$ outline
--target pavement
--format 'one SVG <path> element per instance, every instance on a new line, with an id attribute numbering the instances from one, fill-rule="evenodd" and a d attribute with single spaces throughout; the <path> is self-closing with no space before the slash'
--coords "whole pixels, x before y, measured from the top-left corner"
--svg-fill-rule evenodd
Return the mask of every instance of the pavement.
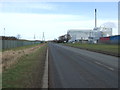
<path id="1" fill-rule="evenodd" d="M 66 46 L 58 44 L 53 43 L 49 43 L 48 46 L 48 71 L 49 88 L 118 88 L 118 57 L 116 57 L 99 53 L 89 51 L 76 48 Z"/>

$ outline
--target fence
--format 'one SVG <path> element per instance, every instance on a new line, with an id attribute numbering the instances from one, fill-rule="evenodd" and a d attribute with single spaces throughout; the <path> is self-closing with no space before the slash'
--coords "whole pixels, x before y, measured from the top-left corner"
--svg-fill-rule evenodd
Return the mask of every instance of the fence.
<path id="1" fill-rule="evenodd" d="M 0 52 L 2 49 L 2 40 L 0 40 Z"/>
<path id="2" fill-rule="evenodd" d="M 120 44 L 120 35 L 114 35 L 116 36 L 104 37 L 103 37 L 98 40 L 98 43 L 107 44 Z"/>
<path id="3" fill-rule="evenodd" d="M 28 45 L 38 44 L 42 42 L 38 41 L 27 41 L 13 40 L 0 40 L 0 43 L 2 43 L 2 50 L 6 50 L 7 49 L 19 47 L 23 46 Z"/>

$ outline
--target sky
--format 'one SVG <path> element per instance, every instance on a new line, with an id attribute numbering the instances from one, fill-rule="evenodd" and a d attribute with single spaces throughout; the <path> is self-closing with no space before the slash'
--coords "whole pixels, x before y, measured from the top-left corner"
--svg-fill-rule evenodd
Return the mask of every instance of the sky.
<path id="1" fill-rule="evenodd" d="M 49 2 L 31 1 L 24 1 L 18 2 L 14 0 L 15 1 L 11 1 L 7 0 L 9 1 L 0 1 L 0 35 L 4 36 L 4 27 L 5 29 L 5 35 L 8 36 L 16 36 L 19 34 L 20 34 L 22 39 L 34 40 L 33 39 L 35 34 L 35 39 L 38 40 L 42 40 L 43 33 L 44 31 L 45 40 L 50 40 L 57 39 L 58 37 L 67 33 L 67 30 L 74 29 L 93 29 L 95 25 L 94 24 L 94 10 L 96 7 L 97 11 L 97 25 L 98 27 L 103 26 L 112 27 L 113 29 L 113 35 L 118 35 L 118 2 Z"/>

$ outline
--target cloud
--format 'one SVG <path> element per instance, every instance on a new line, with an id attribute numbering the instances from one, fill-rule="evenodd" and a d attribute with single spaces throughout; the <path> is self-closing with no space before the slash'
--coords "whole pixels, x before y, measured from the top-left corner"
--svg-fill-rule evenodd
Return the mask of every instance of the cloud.
<path id="1" fill-rule="evenodd" d="M 100 26 L 112 28 L 116 28 L 116 26 L 114 22 L 107 22 L 103 24 Z"/>
<path id="2" fill-rule="evenodd" d="M 59 36 L 64 34 L 67 33 L 67 30 L 72 29 L 93 29 L 94 27 L 94 20 L 84 20 L 85 17 L 83 16 L 74 15 L 70 15 L 58 14 L 59 15 L 53 14 L 27 14 L 11 13 L 1 13 L 0 16 L 0 29 L 2 32 L 0 32 L 0 35 L 3 35 L 3 28 L 5 27 L 6 29 L 6 35 L 11 36 L 16 36 L 17 34 L 21 34 L 22 38 L 27 39 L 33 39 L 35 33 L 36 37 L 36 39 L 40 39 L 42 38 L 42 34 L 44 31 L 46 40 L 48 40 L 56 38 Z M 111 21 L 109 22 L 114 22 L 116 25 L 117 21 L 115 20 L 98 20 L 98 26 L 99 26 L 106 22 Z M 117 34 L 117 28 L 112 32 L 115 34 Z"/>
<path id="3" fill-rule="evenodd" d="M 34 3 L 30 2 L 2 2 L 0 1 L 1 12 L 17 12 L 21 13 L 25 12 L 25 13 L 29 12 L 33 13 L 37 12 L 36 13 L 48 11 L 49 9 L 49 11 L 56 10 L 57 9 L 57 5 L 47 2 L 32 2 Z"/>
<path id="4" fill-rule="evenodd" d="M 81 18 L 80 17 L 79 15 L 79 17 L 76 15 L 77 16 L 71 15 L 62 15 L 58 14 L 60 15 L 50 14 L 27 14 L 11 13 L 1 13 L 0 16 L 0 21 L 1 29 L 0 27 L 1 31 L 5 26 L 6 30 L 6 35 L 10 35 L 17 36 L 15 35 L 20 34 L 24 37 L 21 38 L 32 39 L 33 39 L 33 35 L 34 33 L 40 37 L 43 32 L 45 32 L 46 37 L 47 41 L 49 39 L 55 39 L 53 38 L 57 37 L 62 34 L 66 33 L 67 30 L 66 25 L 67 24 L 60 24 L 64 21 L 68 21 L 77 20 L 77 18 Z M 3 32 L 0 32 L 0 35 L 3 35 Z"/>
<path id="5" fill-rule="evenodd" d="M 39 9 L 52 10 L 56 9 L 56 6 L 52 4 L 48 3 L 42 3 L 36 4 L 30 3 L 32 4 L 28 4 L 27 6 L 24 6 L 28 8 Z"/>

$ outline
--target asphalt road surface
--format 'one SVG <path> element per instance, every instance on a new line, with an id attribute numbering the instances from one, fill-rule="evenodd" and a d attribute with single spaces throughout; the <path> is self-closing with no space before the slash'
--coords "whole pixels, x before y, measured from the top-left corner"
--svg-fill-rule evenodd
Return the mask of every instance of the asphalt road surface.
<path id="1" fill-rule="evenodd" d="M 94 52 L 88 51 L 66 46 L 53 43 L 49 43 L 48 53 L 49 67 L 49 88 L 118 88 L 118 58 L 113 56 L 106 55 Z"/>

